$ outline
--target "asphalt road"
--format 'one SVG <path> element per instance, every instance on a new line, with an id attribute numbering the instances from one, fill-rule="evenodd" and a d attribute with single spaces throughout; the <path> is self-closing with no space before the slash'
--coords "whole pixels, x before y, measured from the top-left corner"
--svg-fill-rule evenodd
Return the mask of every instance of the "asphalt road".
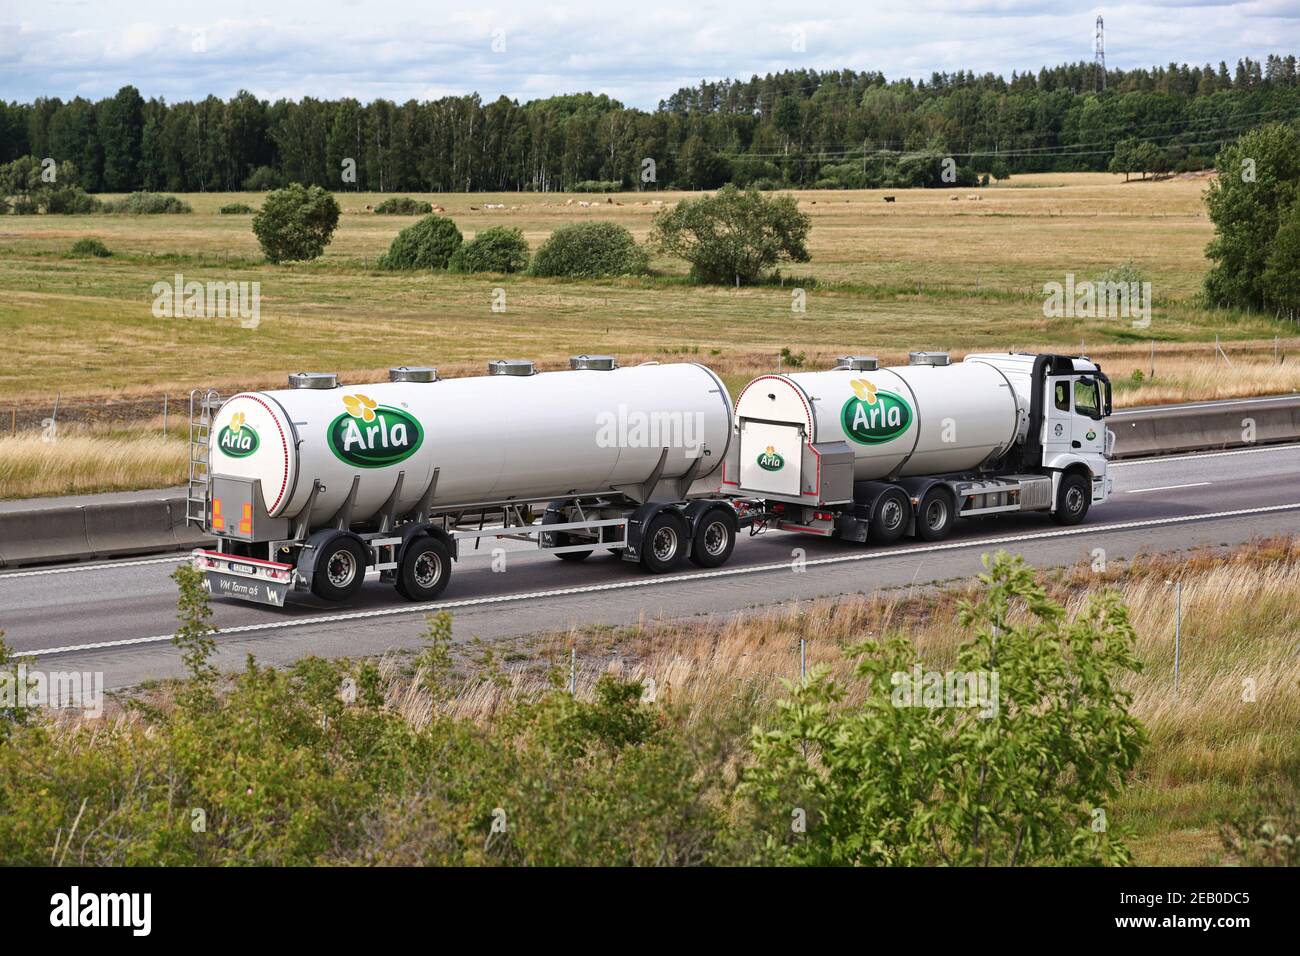
<path id="1" fill-rule="evenodd" d="M 777 532 L 741 539 L 729 564 L 708 572 L 686 564 L 679 573 L 657 577 L 603 553 L 574 565 L 510 542 L 505 571 L 493 572 L 487 555 L 460 560 L 443 600 L 431 605 L 409 605 L 376 579 L 368 582 L 355 602 L 345 607 L 324 604 L 308 595 L 291 597 L 290 606 L 279 610 L 214 600 L 219 666 L 239 668 L 249 652 L 265 663 L 282 664 L 304 655 L 357 655 L 419 645 L 424 612 L 442 607 L 453 611 L 455 639 L 496 639 L 592 623 L 627 624 L 641 619 L 717 615 L 769 604 L 965 578 L 979 571 L 981 554 L 1004 547 L 1043 567 L 1088 560 L 1097 547 L 1113 560 L 1140 552 L 1170 552 L 1198 546 L 1227 546 L 1274 534 L 1300 534 L 1300 444 L 1114 463 L 1115 495 L 1079 526 L 1062 530 L 1044 515 L 1011 515 L 959 522 L 951 539 L 934 545 L 910 539 L 879 549 Z M 168 641 L 175 622 L 175 587 L 167 577 L 181 558 L 170 556 L 0 573 L 0 629 L 16 652 L 40 655 L 45 668 L 103 672 L 109 689 L 180 673 L 178 654 Z"/>

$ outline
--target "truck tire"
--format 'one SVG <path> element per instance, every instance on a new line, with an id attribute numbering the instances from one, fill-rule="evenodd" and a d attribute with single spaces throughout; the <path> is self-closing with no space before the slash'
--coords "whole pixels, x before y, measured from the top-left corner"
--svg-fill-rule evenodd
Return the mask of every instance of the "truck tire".
<path id="1" fill-rule="evenodd" d="M 446 588 L 451 576 L 451 562 L 449 552 L 443 542 L 431 536 L 420 536 L 411 541 L 403 551 L 397 572 L 395 586 L 400 595 L 410 601 L 423 602 L 435 600 Z"/>
<path id="2" fill-rule="evenodd" d="M 690 559 L 697 566 L 707 568 L 717 567 L 725 563 L 733 552 L 736 542 L 737 522 L 731 508 L 719 507 L 708 511 L 700 518 L 693 536 Z"/>
<path id="3" fill-rule="evenodd" d="M 686 522 L 675 511 L 661 511 L 649 521 L 642 536 L 641 549 L 641 564 L 652 573 L 661 573 L 669 571 L 679 562 L 686 551 L 688 532 Z"/>
<path id="4" fill-rule="evenodd" d="M 1091 491 L 1091 484 L 1088 478 L 1076 472 L 1064 476 L 1059 484 L 1053 518 L 1059 524 L 1067 526 L 1080 523 L 1086 516 L 1090 507 Z"/>
<path id="5" fill-rule="evenodd" d="M 541 537 L 548 547 L 565 547 L 575 543 L 567 532 L 556 532 L 544 533 Z M 594 552 L 588 549 L 587 551 L 564 552 L 554 554 L 557 558 L 571 562 L 583 561 Z M 542 525 L 566 523 L 566 519 L 564 515 L 558 512 L 547 511 L 543 516 Z"/>
<path id="6" fill-rule="evenodd" d="M 955 520 L 955 508 L 952 496 L 943 486 L 933 486 L 925 493 L 917 509 L 916 520 L 917 536 L 926 541 L 938 541 L 946 538 L 951 531 Z"/>
<path id="7" fill-rule="evenodd" d="M 366 565 L 365 554 L 361 544 L 353 537 L 341 535 L 327 543 L 315 564 L 311 587 L 313 594 L 322 599 L 333 602 L 344 602 L 355 596 L 363 584 Z"/>
<path id="8" fill-rule="evenodd" d="M 910 512 L 910 502 L 906 494 L 902 489 L 894 488 L 882 492 L 875 501 L 868 525 L 868 536 L 873 544 L 889 544 L 899 541 L 907 531 Z"/>

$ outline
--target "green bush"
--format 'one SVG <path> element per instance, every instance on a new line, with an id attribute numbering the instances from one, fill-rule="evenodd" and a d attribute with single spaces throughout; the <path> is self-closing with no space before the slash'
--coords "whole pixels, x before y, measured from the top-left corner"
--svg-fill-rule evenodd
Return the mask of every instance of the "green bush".
<path id="1" fill-rule="evenodd" d="M 110 257 L 112 254 L 99 238 L 87 237 L 78 240 L 71 248 L 71 254 L 82 257 L 89 256 L 103 258 Z"/>
<path id="2" fill-rule="evenodd" d="M 283 187 L 286 184 L 283 177 L 273 168 L 268 166 L 263 166 L 258 168 L 243 181 L 242 186 L 243 191 L 258 192 L 266 192 Z"/>
<path id="3" fill-rule="evenodd" d="M 252 228 L 268 260 L 274 263 L 315 259 L 321 255 L 337 227 L 340 209 L 332 194 L 319 186 L 306 187 L 296 183 L 267 194 L 264 204 L 252 220 Z"/>
<path id="4" fill-rule="evenodd" d="M 810 218 L 799 211 L 794 196 L 763 196 L 757 189 L 741 190 L 729 185 L 711 196 L 685 200 L 656 214 L 652 228 L 652 242 L 665 252 L 682 258 L 691 264 L 691 274 L 698 281 L 741 285 L 756 282 L 766 270 L 782 260 L 805 262 L 809 259 L 806 243 L 811 224 Z"/>
<path id="5" fill-rule="evenodd" d="M 379 267 L 389 269 L 446 269 L 463 240 L 462 234 L 451 219 L 435 215 L 429 215 L 398 233 L 390 245 L 388 252 L 379 259 Z"/>
<path id="6" fill-rule="evenodd" d="M 607 193 L 620 192 L 625 188 L 621 180 L 585 180 L 574 185 L 571 191 L 581 193 Z"/>
<path id="7" fill-rule="evenodd" d="M 138 191 L 116 200 L 103 201 L 102 212 L 114 214 L 175 214 L 192 213 L 192 207 L 186 202 L 172 195 L 158 194 L 145 191 Z"/>
<path id="8" fill-rule="evenodd" d="M 424 215 L 432 212 L 432 204 L 428 202 L 405 197 L 393 197 L 382 202 L 374 207 L 373 212 L 377 214 L 398 215 Z"/>
<path id="9" fill-rule="evenodd" d="M 223 205 L 219 210 L 219 214 L 226 215 L 234 215 L 255 213 L 256 211 L 253 207 L 245 203 L 239 202 Z"/>
<path id="10" fill-rule="evenodd" d="M 450 267 L 453 271 L 465 273 L 487 272 L 508 274 L 522 272 L 527 269 L 529 258 L 529 248 L 521 229 L 498 226 L 482 230 L 471 240 L 460 245 L 450 260 Z"/>
<path id="11" fill-rule="evenodd" d="M 535 254 L 530 271 L 534 276 L 587 278 L 642 274 L 648 270 L 648 256 L 636 243 L 630 232 L 621 225 L 608 222 L 590 221 L 557 228 Z"/>
<path id="12" fill-rule="evenodd" d="M 101 211 L 102 205 L 99 200 L 88 194 L 79 186 L 62 186 L 48 189 L 43 195 L 46 213 L 55 214 L 89 214 Z"/>

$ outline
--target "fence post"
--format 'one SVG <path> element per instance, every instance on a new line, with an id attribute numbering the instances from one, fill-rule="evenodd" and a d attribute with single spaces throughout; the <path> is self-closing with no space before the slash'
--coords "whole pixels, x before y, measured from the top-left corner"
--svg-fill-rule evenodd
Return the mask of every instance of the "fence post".
<path id="1" fill-rule="evenodd" d="M 800 681 L 801 685 L 806 684 L 806 639 L 801 636 L 799 644 L 800 670 Z"/>
<path id="2" fill-rule="evenodd" d="M 167 433 L 168 415 L 168 396 L 164 393 L 163 400 L 163 421 L 162 430 L 163 436 L 165 439 Z"/>
<path id="3" fill-rule="evenodd" d="M 569 688 L 571 696 L 576 697 L 576 646 L 571 648 L 570 675 L 570 686 Z"/>
<path id="4" fill-rule="evenodd" d="M 1175 638 L 1174 661 L 1174 687 L 1176 694 L 1179 690 L 1180 672 L 1181 615 L 1181 605 L 1182 583 L 1180 579 L 1175 585 L 1175 598 L 1176 602 L 1175 615 Z"/>

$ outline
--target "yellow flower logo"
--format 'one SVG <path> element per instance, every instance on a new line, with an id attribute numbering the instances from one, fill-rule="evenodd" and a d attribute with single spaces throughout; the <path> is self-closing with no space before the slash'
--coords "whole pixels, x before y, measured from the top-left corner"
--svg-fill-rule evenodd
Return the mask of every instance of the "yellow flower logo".
<path id="1" fill-rule="evenodd" d="M 765 452 L 767 455 L 771 455 L 775 454 L 775 450 L 773 445 L 768 445 Z"/>
<path id="2" fill-rule="evenodd" d="M 232 434 L 238 434 L 241 430 L 245 422 L 245 414 L 242 412 L 237 412 L 232 417 L 228 426 Z"/>
<path id="3" fill-rule="evenodd" d="M 858 398 L 869 405 L 874 405 L 877 400 L 876 394 L 877 390 L 876 386 L 870 381 L 862 379 L 851 380 L 851 385 Z"/>
<path id="4" fill-rule="evenodd" d="M 376 417 L 375 412 L 378 403 L 363 394 L 343 396 L 343 401 L 348 413 L 352 416 L 368 423 L 374 421 Z"/>

